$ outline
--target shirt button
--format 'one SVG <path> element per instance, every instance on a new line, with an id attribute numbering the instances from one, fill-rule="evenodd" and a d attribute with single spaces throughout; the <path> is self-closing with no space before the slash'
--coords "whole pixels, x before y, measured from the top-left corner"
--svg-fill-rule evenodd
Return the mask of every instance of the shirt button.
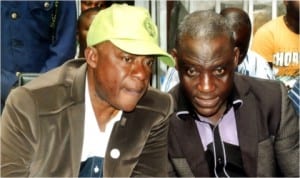
<path id="1" fill-rule="evenodd" d="M 115 148 L 111 150 L 110 155 L 113 159 L 118 159 L 120 155 L 120 151 L 117 149 Z"/>
<path id="2" fill-rule="evenodd" d="M 16 47 L 20 47 L 24 46 L 23 42 L 22 41 L 17 39 L 13 39 L 12 42 L 12 46 Z"/>
<path id="3" fill-rule="evenodd" d="M 97 165 L 96 166 L 94 169 L 94 173 L 98 173 L 100 169 L 99 169 Z"/>
<path id="4" fill-rule="evenodd" d="M 50 5 L 49 2 L 46 1 L 44 4 L 44 8 L 47 8 L 45 9 L 49 8 Z"/>
<path id="5" fill-rule="evenodd" d="M 11 18 L 15 20 L 16 18 L 17 20 L 18 14 L 16 12 L 12 12 L 11 14 Z"/>

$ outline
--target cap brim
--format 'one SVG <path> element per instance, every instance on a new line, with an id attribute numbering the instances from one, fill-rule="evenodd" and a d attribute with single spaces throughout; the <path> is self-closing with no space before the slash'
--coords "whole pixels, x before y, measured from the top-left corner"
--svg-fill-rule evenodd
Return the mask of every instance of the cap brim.
<path id="1" fill-rule="evenodd" d="M 175 66 L 175 62 L 172 57 L 171 55 L 164 51 L 158 46 L 154 43 L 142 41 L 133 40 L 127 39 L 128 40 L 121 39 L 123 40 L 112 39 L 114 40 L 110 40 L 113 44 L 124 51 L 125 51 L 132 54 L 141 55 L 157 55 L 159 60 L 160 60 L 170 67 L 174 67 Z"/>

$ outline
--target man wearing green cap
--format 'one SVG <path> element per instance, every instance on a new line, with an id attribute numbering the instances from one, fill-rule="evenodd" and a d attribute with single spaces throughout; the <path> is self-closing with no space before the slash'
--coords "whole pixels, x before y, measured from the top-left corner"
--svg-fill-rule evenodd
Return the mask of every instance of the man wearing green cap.
<path id="1" fill-rule="evenodd" d="M 71 60 L 62 66 L 42 75 L 29 83 L 12 91 L 8 99 L 1 121 L 1 176 L 28 177 L 34 176 L 59 177 L 120 177 L 139 176 L 160 177 L 167 176 L 167 139 L 168 117 L 172 112 L 173 102 L 170 96 L 150 87 L 149 83 L 153 61 L 157 58 L 171 66 L 175 64 L 170 55 L 159 48 L 157 29 L 153 23 L 149 14 L 144 8 L 124 5 L 113 5 L 105 10 L 101 10 L 94 18 L 87 35 L 88 48 L 84 51 L 86 60 Z"/>

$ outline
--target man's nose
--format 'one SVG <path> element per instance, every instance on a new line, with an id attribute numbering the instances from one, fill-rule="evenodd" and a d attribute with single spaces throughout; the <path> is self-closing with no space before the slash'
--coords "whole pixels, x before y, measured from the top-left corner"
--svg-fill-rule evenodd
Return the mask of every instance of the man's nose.
<path id="1" fill-rule="evenodd" d="M 202 92 L 210 92 L 214 91 L 215 87 L 212 77 L 208 74 L 201 74 L 199 78 L 199 80 L 198 89 Z"/>
<path id="2" fill-rule="evenodd" d="M 132 75 L 138 79 L 140 80 L 144 80 L 149 79 L 151 72 L 151 68 L 145 64 L 145 63 L 144 59 L 138 59 L 137 61 L 136 59 L 132 68 Z"/>

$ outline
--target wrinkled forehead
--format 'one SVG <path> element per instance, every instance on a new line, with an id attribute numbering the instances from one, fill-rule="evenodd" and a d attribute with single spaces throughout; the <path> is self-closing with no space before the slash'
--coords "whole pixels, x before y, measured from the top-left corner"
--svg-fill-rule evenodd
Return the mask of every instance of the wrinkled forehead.
<path id="1" fill-rule="evenodd" d="M 187 35 L 183 36 L 180 40 L 177 49 L 177 51 L 181 51 L 185 50 L 189 51 L 189 49 L 196 49 L 200 50 L 200 49 L 205 51 L 205 48 L 207 48 L 207 50 L 219 48 L 223 48 L 227 50 L 233 49 L 235 45 L 233 37 L 229 35 L 226 33 L 219 33 L 221 34 L 216 34 L 208 36 L 196 36 L 198 37 Z"/>
<path id="2" fill-rule="evenodd" d="M 187 38 L 189 37 L 181 39 L 183 40 L 181 47 L 177 51 L 178 62 L 185 63 L 185 64 L 190 63 L 207 63 L 205 62 L 211 63 L 218 62 L 216 63 L 221 63 L 225 61 L 229 61 L 233 59 L 235 55 L 234 50 L 234 46 L 231 41 L 228 37 L 229 36 L 217 36 L 214 38 Z"/>

